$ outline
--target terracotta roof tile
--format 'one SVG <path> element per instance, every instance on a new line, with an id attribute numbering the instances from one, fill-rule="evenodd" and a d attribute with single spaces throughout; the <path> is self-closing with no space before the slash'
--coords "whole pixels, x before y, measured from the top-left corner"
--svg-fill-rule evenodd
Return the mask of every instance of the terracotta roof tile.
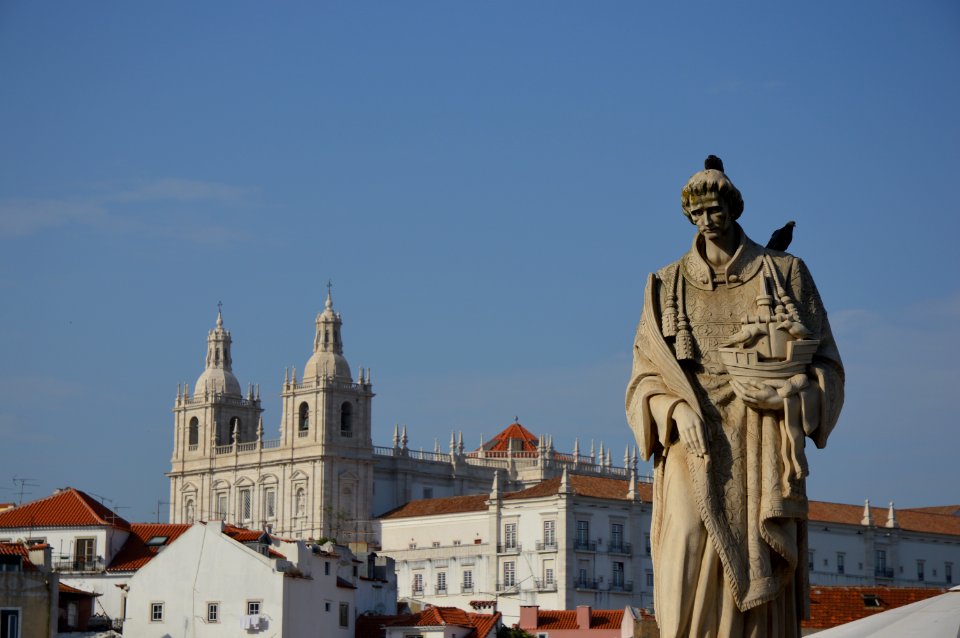
<path id="1" fill-rule="evenodd" d="M 108 526 L 123 529 L 129 529 L 130 524 L 92 497 L 81 491 L 74 488 L 66 488 L 50 496 L 18 507 L 0 511 L 0 528 Z"/>
<path id="2" fill-rule="evenodd" d="M 381 515 L 380 519 L 415 517 L 481 511 L 485 511 L 487 507 L 486 502 L 489 498 L 489 494 L 476 494 L 478 495 L 459 496 L 429 499 L 414 500 Z"/>
<path id="3" fill-rule="evenodd" d="M 161 547 L 167 547 L 192 526 L 188 524 L 167 524 L 135 523 L 130 526 L 130 534 L 124 544 L 108 566 L 106 571 L 134 571 L 144 566 L 155 556 L 159 553 Z M 168 537 L 164 545 L 149 546 L 146 542 L 155 537 L 164 537 Z"/>
<path id="4" fill-rule="evenodd" d="M 97 597 L 103 595 L 98 593 L 88 592 L 75 588 L 61 582 L 59 585 L 59 592 L 62 594 L 71 594 L 92 597 Z"/>
<path id="5" fill-rule="evenodd" d="M 800 623 L 803 628 L 824 629 L 857 620 L 874 614 L 936 596 L 946 591 L 945 589 L 925 588 L 897 588 L 873 586 L 844 587 L 815 585 L 810 587 L 811 618 Z M 867 606 L 865 597 L 876 601 L 876 606 Z"/>
<path id="6" fill-rule="evenodd" d="M 499 611 L 492 614 L 485 614 L 469 613 L 467 614 L 474 627 L 476 638 L 486 638 L 495 629 L 501 618 Z"/>
<path id="7" fill-rule="evenodd" d="M 435 607 L 431 606 L 418 613 L 393 616 L 362 616 L 357 619 L 356 638 L 381 638 L 385 635 L 384 627 L 424 627 L 453 625 L 472 629 L 462 638 L 486 638 L 492 629 L 496 627 L 501 617 L 501 613 L 487 614 L 469 613 L 454 607 Z"/>
<path id="8" fill-rule="evenodd" d="M 915 508 L 906 508 L 898 511 L 906 511 L 923 513 L 938 514 L 952 516 L 960 516 L 960 505 L 944 505 L 942 506 L 923 507 Z"/>
<path id="9" fill-rule="evenodd" d="M 485 451 L 512 451 L 537 452 L 538 438 L 517 422 L 514 422 L 482 446 Z M 511 441 L 518 441 L 519 444 L 515 443 L 511 446 Z"/>
<path id="10" fill-rule="evenodd" d="M 0 543 L 0 555 L 9 555 L 18 556 L 22 559 L 21 563 L 24 571 L 36 571 L 37 569 L 29 559 L 29 548 L 22 543 Z"/>
<path id="11" fill-rule="evenodd" d="M 930 513 L 929 508 L 896 510 L 896 518 L 902 530 L 950 535 L 960 535 L 960 517 L 938 513 Z M 809 518 L 811 522 L 859 525 L 863 515 L 863 506 L 815 501 L 809 501 Z M 881 528 L 886 525 L 888 508 L 872 507 L 871 512 L 876 526 Z"/>
<path id="12" fill-rule="evenodd" d="M 579 628 L 576 610 L 538 610 L 537 627 L 521 627 L 522 629 L 553 630 L 570 630 Z M 599 610 L 595 609 L 591 611 L 590 629 L 617 629 L 621 627 L 623 619 L 624 610 Z"/>

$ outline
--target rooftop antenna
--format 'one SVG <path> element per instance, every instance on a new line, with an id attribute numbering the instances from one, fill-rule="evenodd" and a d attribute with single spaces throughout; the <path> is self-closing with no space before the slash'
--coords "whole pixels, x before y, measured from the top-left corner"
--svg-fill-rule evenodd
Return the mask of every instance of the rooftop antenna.
<path id="1" fill-rule="evenodd" d="M 18 506 L 22 504 L 24 494 L 32 494 L 32 492 L 26 490 L 27 487 L 38 487 L 39 483 L 34 479 L 14 476 L 13 479 L 14 484 L 19 486 Z"/>

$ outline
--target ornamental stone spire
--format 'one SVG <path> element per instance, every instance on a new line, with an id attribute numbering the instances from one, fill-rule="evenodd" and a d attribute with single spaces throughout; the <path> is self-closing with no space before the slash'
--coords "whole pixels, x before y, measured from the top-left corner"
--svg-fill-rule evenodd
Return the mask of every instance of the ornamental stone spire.
<path id="1" fill-rule="evenodd" d="M 207 343 L 207 348 L 204 371 L 197 380 L 195 388 L 205 387 L 216 393 L 221 393 L 241 397 L 242 393 L 240 385 L 232 371 L 232 361 L 231 348 L 232 340 L 230 332 L 223 327 L 222 308 L 222 302 L 218 306 L 218 311 L 215 328 L 208 332 Z"/>

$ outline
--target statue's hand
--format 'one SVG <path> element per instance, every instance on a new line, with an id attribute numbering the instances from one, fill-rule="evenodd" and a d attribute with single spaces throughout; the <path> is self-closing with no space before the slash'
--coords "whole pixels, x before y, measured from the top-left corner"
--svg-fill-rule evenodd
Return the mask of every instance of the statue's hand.
<path id="1" fill-rule="evenodd" d="M 787 379 L 746 380 L 741 382 L 735 379 L 730 380 L 734 390 L 747 405 L 756 409 L 767 410 L 782 410 L 784 399 L 795 394 L 806 386 L 808 382 L 806 375 L 799 374 Z"/>
<path id="2" fill-rule="evenodd" d="M 674 408 L 673 417 L 676 424 L 679 438 L 689 452 L 702 458 L 706 453 L 706 443 L 703 422 L 693 409 L 685 402 L 681 402 Z"/>

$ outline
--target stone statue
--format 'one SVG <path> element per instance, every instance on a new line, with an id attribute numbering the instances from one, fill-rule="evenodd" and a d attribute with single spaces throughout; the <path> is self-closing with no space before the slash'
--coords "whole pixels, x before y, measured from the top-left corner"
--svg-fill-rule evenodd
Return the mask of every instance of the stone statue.
<path id="1" fill-rule="evenodd" d="M 822 449 L 837 420 L 843 403 L 844 372 L 819 294 L 804 263 L 790 254 L 764 248 L 749 239 L 736 221 L 744 209 L 741 194 L 725 174 L 720 159 L 710 155 L 703 170 L 692 176 L 681 192 L 682 209 L 698 232 L 688 254 L 648 277 L 642 314 L 635 338 L 633 368 L 626 395 L 626 413 L 644 459 L 654 456 L 654 508 L 651 534 L 655 579 L 655 611 L 662 637 L 799 637 L 799 619 L 807 614 L 808 592 L 806 550 L 805 437 Z"/>

